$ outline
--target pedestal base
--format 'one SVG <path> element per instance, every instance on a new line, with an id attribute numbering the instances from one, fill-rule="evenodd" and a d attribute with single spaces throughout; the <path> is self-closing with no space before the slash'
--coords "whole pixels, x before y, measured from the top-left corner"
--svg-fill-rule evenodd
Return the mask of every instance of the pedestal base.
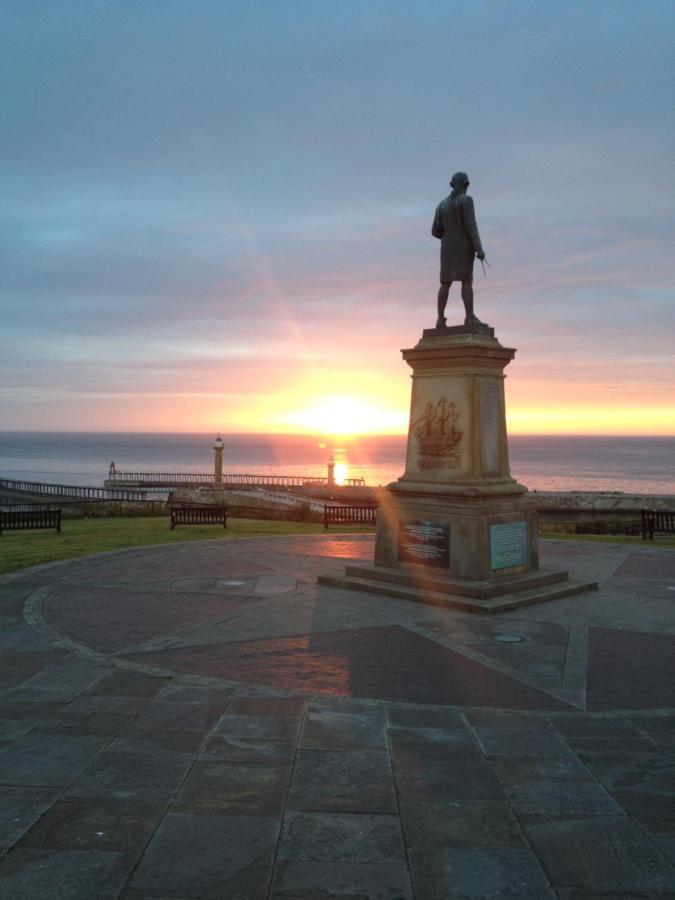
<path id="1" fill-rule="evenodd" d="M 536 509 L 531 498 L 519 492 L 521 486 L 513 484 L 507 494 L 482 493 L 480 487 L 466 488 L 464 494 L 446 494 L 437 489 L 433 492 L 416 489 L 409 483 L 398 482 L 390 486 L 385 500 L 378 512 L 374 564 L 379 567 L 428 572 L 454 581 L 484 581 L 512 574 L 521 574 L 538 568 L 538 529 Z M 508 490 L 509 486 L 500 484 L 501 490 Z"/>
<path id="2" fill-rule="evenodd" d="M 531 497 L 515 492 L 522 487 L 514 484 L 510 496 L 475 494 L 461 496 L 410 490 L 411 485 L 390 485 L 387 502 L 379 508 L 374 566 L 348 566 L 343 577 L 319 576 L 319 583 L 350 589 L 382 594 L 416 602 L 480 613 L 500 613 L 528 605 L 597 589 L 597 583 L 571 581 L 566 571 L 539 568 L 537 515 Z"/>
<path id="3" fill-rule="evenodd" d="M 565 571 L 539 571 L 537 512 L 526 488 L 511 477 L 508 462 L 503 371 L 516 352 L 500 344 L 489 325 L 475 325 L 426 329 L 416 347 L 401 352 L 413 370 L 411 408 L 405 472 L 397 482 L 390 485 L 378 511 L 375 556 L 373 567 L 349 567 L 342 578 L 319 578 L 320 583 L 386 594 L 410 600 L 478 612 L 499 612 L 596 588 L 596 583 L 571 583 Z"/>
<path id="4" fill-rule="evenodd" d="M 378 594 L 434 606 L 450 608 L 472 613 L 493 614 L 506 612 L 526 606 L 595 590 L 599 586 L 594 582 L 582 582 L 570 580 L 566 571 L 543 569 L 521 575 L 506 576 L 498 580 L 476 581 L 454 581 L 448 578 L 433 576 L 423 571 L 417 572 L 398 570 L 375 566 L 347 566 L 344 575 L 339 577 L 319 576 L 318 582 L 324 585 Z"/>

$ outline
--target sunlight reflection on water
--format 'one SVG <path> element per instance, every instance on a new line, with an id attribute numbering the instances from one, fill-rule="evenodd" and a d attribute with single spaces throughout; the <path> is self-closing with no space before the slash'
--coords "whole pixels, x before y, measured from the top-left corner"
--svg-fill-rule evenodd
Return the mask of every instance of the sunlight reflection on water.
<path id="1" fill-rule="evenodd" d="M 138 434 L 0 433 L 0 476 L 17 479 L 100 486 L 106 476 L 111 459 L 119 471 L 213 473 L 212 434 Z M 623 437 L 543 437 L 518 435 L 508 439 L 512 475 L 532 490 L 584 491 L 621 491 L 635 493 L 675 493 L 675 438 Z M 384 485 L 397 480 L 404 472 L 406 443 L 405 436 L 367 437 L 354 439 L 280 435 L 224 435 L 223 472 L 236 473 L 304 475 L 326 477 L 328 458 L 334 456 L 336 481 L 363 477 L 368 485 Z"/>

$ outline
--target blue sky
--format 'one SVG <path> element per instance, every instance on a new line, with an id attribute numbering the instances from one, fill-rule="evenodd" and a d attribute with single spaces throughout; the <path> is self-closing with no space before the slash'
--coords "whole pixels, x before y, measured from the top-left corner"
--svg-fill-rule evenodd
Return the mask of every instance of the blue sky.
<path id="1" fill-rule="evenodd" d="M 280 2 L 4 2 L 1 33 L 0 210 L 0 429 L 291 430 L 299 412 L 337 394 L 383 410 L 382 429 L 404 428 L 409 382 L 398 352 L 434 322 L 439 246 L 428 234 L 433 213 L 454 170 L 468 170 L 483 242 L 492 267 L 486 280 L 476 271 L 476 311 L 518 355 L 508 371 L 509 424 L 516 430 L 675 432 L 673 205 L 673 110 L 675 3 L 625 2 Z M 449 306 L 461 318 L 456 285 Z"/>

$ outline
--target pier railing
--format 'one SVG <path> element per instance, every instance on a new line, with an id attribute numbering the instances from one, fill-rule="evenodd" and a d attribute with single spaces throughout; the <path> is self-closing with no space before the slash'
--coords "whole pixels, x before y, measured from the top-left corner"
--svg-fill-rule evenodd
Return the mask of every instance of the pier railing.
<path id="1" fill-rule="evenodd" d="M 5 478 L 0 478 L 0 490 L 33 495 L 46 495 L 54 497 L 71 497 L 81 499 L 116 500 L 145 500 L 147 496 L 146 491 L 121 488 L 105 488 L 24 481 Z"/>
<path id="2" fill-rule="evenodd" d="M 60 509 L 64 519 L 127 517 L 157 517 L 169 515 L 169 506 L 165 500 L 133 500 L 55 498 L 41 501 L 25 501 L 0 498 L 0 511 L 15 512 L 13 511 L 29 512 Z"/>
<path id="3" fill-rule="evenodd" d="M 214 483 L 215 477 L 213 473 L 170 473 L 160 472 L 156 473 L 146 472 L 123 472 L 116 470 L 110 472 L 105 483 L 128 483 L 141 484 L 148 487 L 169 487 L 179 484 L 185 484 L 206 485 Z"/>
<path id="4" fill-rule="evenodd" d="M 177 487 L 185 485 L 196 485 L 213 486 L 216 482 L 214 473 L 179 473 L 123 472 L 116 470 L 110 472 L 105 484 L 117 483 L 149 488 L 160 488 Z M 246 473 L 222 473 L 222 485 L 253 486 L 284 486 L 288 487 L 310 485 L 328 486 L 328 478 L 319 476 L 258 474 Z M 362 478 L 345 479 L 345 485 L 356 486 L 364 486 L 366 481 Z"/>

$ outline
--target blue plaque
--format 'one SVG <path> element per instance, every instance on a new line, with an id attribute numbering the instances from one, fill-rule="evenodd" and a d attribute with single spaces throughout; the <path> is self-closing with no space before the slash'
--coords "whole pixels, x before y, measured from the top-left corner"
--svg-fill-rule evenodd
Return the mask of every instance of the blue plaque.
<path id="1" fill-rule="evenodd" d="M 491 569 L 495 570 L 526 565 L 528 558 L 528 530 L 526 521 L 490 525 Z"/>

